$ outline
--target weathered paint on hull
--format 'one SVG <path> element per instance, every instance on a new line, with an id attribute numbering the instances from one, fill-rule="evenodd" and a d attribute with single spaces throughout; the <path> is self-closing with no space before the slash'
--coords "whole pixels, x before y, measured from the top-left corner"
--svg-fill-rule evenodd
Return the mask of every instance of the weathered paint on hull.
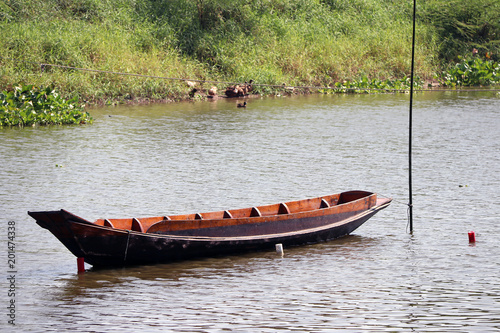
<path id="1" fill-rule="evenodd" d="M 39 212 L 28 212 L 40 226 L 47 229 L 58 239 L 77 257 L 83 257 L 87 263 L 96 266 L 122 266 L 161 263 L 194 258 L 272 249 L 278 243 L 282 243 L 285 247 L 322 242 L 348 235 L 379 211 L 390 205 L 391 199 L 379 199 L 372 193 L 360 191 L 343 192 L 337 205 L 301 211 L 293 213 L 241 218 L 173 221 L 165 219 L 155 223 L 150 227 L 148 232 L 121 229 L 90 222 L 64 210 Z M 310 204 L 310 199 L 302 202 Z M 302 204 L 298 201 L 289 204 Z M 260 206 L 264 209 L 272 206 Z"/>
<path id="2" fill-rule="evenodd" d="M 326 213 L 300 214 L 295 218 L 269 217 L 263 223 L 235 225 L 223 232 L 224 227 L 198 229 L 176 234 L 166 234 L 148 233 L 117 229 L 96 225 L 63 210 L 47 212 L 29 212 L 31 216 L 36 219 L 38 224 L 52 232 L 75 256 L 84 258 L 87 263 L 96 266 L 121 266 L 163 263 L 200 257 L 208 257 L 254 251 L 273 249 L 276 243 L 282 243 L 285 247 L 322 242 L 348 235 L 380 210 L 388 206 L 392 199 L 377 199 L 376 203 L 369 200 L 361 200 L 348 209 L 339 206 L 337 213 L 332 215 Z"/>

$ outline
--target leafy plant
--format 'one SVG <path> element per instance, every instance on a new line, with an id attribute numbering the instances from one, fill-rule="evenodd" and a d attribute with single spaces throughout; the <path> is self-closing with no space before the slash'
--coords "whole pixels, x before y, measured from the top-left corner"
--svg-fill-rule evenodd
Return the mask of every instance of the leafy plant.
<path id="1" fill-rule="evenodd" d="M 76 98 L 66 101 L 56 92 L 53 86 L 45 88 L 39 88 L 33 85 L 18 85 L 11 91 L 4 91 L 0 93 L 0 126 L 29 126 L 40 125 L 63 124 L 79 124 L 92 123 L 93 120 L 89 113 L 84 111 L 84 106 L 78 106 Z"/>
<path id="2" fill-rule="evenodd" d="M 391 80 L 389 79 L 384 80 L 376 79 L 370 79 L 365 75 L 358 80 L 339 82 L 335 83 L 333 87 L 319 90 L 320 93 L 360 93 L 364 92 L 368 93 L 379 92 L 403 92 L 410 89 L 411 79 L 407 77 L 400 79 Z M 417 89 L 421 88 L 423 84 L 419 78 L 414 79 L 414 88 Z"/>
<path id="3" fill-rule="evenodd" d="M 446 71 L 442 71 L 440 79 L 444 85 L 453 87 L 458 86 L 484 86 L 498 84 L 500 83 L 500 63 L 489 60 L 484 60 L 478 57 L 468 58 L 459 57 L 460 61 Z"/>

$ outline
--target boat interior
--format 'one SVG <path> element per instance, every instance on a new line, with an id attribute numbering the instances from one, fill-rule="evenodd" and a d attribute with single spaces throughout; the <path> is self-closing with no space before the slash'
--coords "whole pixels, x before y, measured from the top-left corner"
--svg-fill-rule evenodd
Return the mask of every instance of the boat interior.
<path id="1" fill-rule="evenodd" d="M 343 193 L 309 199 L 300 200 L 268 205 L 256 206 L 247 208 L 201 213 L 174 215 L 152 217 L 136 218 L 114 219 L 98 219 L 93 223 L 102 226 L 125 230 L 129 230 L 139 232 L 148 232 L 151 226 L 160 222 L 171 224 L 173 229 L 179 230 L 185 229 L 212 227 L 217 225 L 209 222 L 221 221 L 226 225 L 236 224 L 243 219 L 255 217 L 278 216 L 276 215 L 292 214 L 323 209 L 349 202 L 371 195 L 372 193 L 360 191 L 353 191 Z M 187 223 L 174 223 L 183 221 Z M 220 227 L 220 222 L 216 224 Z"/>

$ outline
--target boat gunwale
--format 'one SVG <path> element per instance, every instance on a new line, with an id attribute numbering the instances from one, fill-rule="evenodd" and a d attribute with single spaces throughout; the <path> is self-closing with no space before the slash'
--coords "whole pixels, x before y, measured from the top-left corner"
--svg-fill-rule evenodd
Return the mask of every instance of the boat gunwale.
<path id="1" fill-rule="evenodd" d="M 138 222 L 144 224 L 143 220 L 160 219 L 146 226 L 143 233 L 148 234 L 157 234 L 149 231 L 153 226 L 166 225 L 175 223 L 180 225 L 184 223 L 197 224 L 196 227 L 178 229 L 180 230 L 210 228 L 211 227 L 221 227 L 272 222 L 305 217 L 308 215 L 311 217 L 331 215 L 333 210 L 338 210 L 349 205 L 353 205 L 364 200 L 370 200 L 374 197 L 375 198 L 373 206 L 376 205 L 377 198 L 377 194 L 373 192 L 355 190 L 311 198 L 249 207 L 238 209 L 230 209 L 229 212 L 252 210 L 256 209 L 258 211 L 268 209 L 274 206 L 298 204 L 306 202 L 318 201 L 318 208 L 309 209 L 282 214 L 278 212 L 275 214 L 265 214 L 253 216 L 232 217 L 210 218 L 194 218 L 197 215 L 203 216 L 205 214 L 218 214 L 223 215 L 224 211 L 215 211 L 193 214 L 182 214 L 166 216 L 158 216 L 137 218 L 107 219 L 98 219 L 93 222 L 85 221 L 96 226 L 102 226 L 113 230 L 134 231 L 141 231 L 139 230 L 134 230 L 133 225 Z M 363 195 L 360 197 L 350 201 L 338 203 L 341 199 L 343 193 Z M 119 223 L 129 222 L 130 221 L 132 225 L 125 227 L 115 227 L 112 222 Z M 331 205 L 327 207 L 322 207 L 325 197 L 330 201 L 335 201 L 336 205 Z M 176 219 L 175 216 L 193 216 L 193 218 L 186 219 Z M 102 224 L 96 222 L 104 222 Z M 72 213 L 66 212 L 72 215 Z"/>

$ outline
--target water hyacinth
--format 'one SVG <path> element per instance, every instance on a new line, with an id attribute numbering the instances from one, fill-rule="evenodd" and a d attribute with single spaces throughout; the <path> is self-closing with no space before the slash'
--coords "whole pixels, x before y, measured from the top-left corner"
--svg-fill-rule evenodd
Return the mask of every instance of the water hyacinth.
<path id="1" fill-rule="evenodd" d="M 92 123 L 93 120 L 89 113 L 84 111 L 84 105 L 77 105 L 77 98 L 66 100 L 62 98 L 55 90 L 53 86 L 39 88 L 33 85 L 21 85 L 14 86 L 13 91 L 6 91 L 0 92 L 0 126 L 25 126 L 46 125 L 81 124 Z"/>
<path id="2" fill-rule="evenodd" d="M 500 63 L 487 59 L 482 59 L 478 57 L 468 58 L 459 57 L 460 62 L 441 74 L 441 80 L 443 85 L 451 87 L 462 86 L 487 86 L 500 84 Z"/>
<path id="3" fill-rule="evenodd" d="M 406 77 L 402 79 L 389 80 L 371 79 L 371 80 L 365 75 L 358 80 L 339 82 L 335 83 L 334 87 L 319 90 L 320 93 L 328 94 L 331 93 L 366 93 L 389 92 L 407 92 L 410 88 L 410 78 Z M 419 77 L 414 81 L 414 87 L 418 89 L 422 87 L 423 84 Z"/>

